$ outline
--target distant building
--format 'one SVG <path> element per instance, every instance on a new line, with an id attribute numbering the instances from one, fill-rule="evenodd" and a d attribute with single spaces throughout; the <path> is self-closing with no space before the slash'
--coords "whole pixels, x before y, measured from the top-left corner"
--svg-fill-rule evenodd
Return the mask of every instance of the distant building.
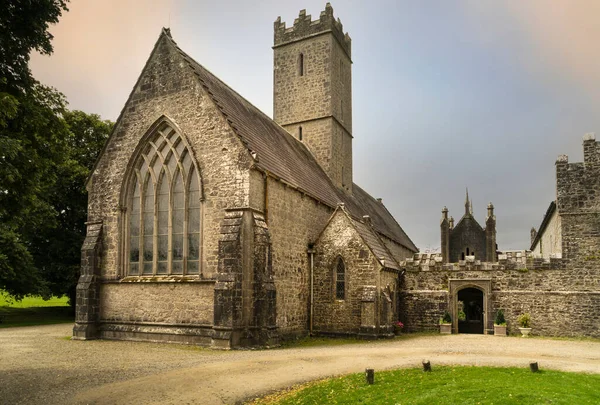
<path id="1" fill-rule="evenodd" d="M 496 252 L 497 248 L 496 239 L 496 219 L 493 212 L 494 208 L 491 202 L 488 206 L 488 211 L 486 221 L 486 228 L 482 228 L 473 215 L 472 202 L 469 200 L 468 189 L 466 193 L 465 210 L 464 215 L 454 227 L 454 220 L 452 217 L 448 218 L 448 210 L 445 206 L 442 211 L 441 230 L 441 252 L 444 263 L 453 262 L 457 262 L 470 256 L 480 260 L 492 262 L 496 261 Z"/>
<path id="2" fill-rule="evenodd" d="M 534 256 L 546 258 L 554 257 L 558 258 L 562 257 L 562 228 L 561 217 L 556 208 L 556 202 L 552 200 L 539 228 L 539 231 L 534 228 L 531 231 L 531 245 L 530 249 Z"/>
<path id="3" fill-rule="evenodd" d="M 584 159 L 583 163 L 569 163 L 566 155 L 559 156 L 556 162 L 556 201 L 550 204 L 538 232 L 531 230 L 531 251 L 495 251 L 496 220 L 493 205 L 489 204 L 485 230 L 472 217 L 472 205 L 467 196 L 463 217 L 455 227 L 446 207 L 442 212 L 441 229 L 442 253 L 428 254 L 419 253 L 399 264 L 405 272 L 400 302 L 400 313 L 408 331 L 432 330 L 444 312 L 449 311 L 452 316 L 454 333 L 492 333 L 495 314 L 498 310 L 503 309 L 510 333 L 517 333 L 517 316 L 526 312 L 531 314 L 534 333 L 541 335 L 600 337 L 600 220 L 600 145 L 592 134 L 587 134 L 583 141 Z"/>

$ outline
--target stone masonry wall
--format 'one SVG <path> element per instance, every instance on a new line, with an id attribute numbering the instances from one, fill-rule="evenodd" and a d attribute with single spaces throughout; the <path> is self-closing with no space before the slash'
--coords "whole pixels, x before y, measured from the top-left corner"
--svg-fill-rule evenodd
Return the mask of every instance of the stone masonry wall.
<path id="1" fill-rule="evenodd" d="M 309 283 L 310 272 L 308 255 L 307 251 L 309 243 L 313 243 L 331 215 L 332 209 L 269 177 L 267 188 L 268 197 L 267 222 L 271 234 L 273 270 L 277 295 L 277 325 L 282 336 L 297 335 L 305 334 L 308 329 Z"/>
<path id="2" fill-rule="evenodd" d="M 381 267 L 343 212 L 337 211 L 315 246 L 315 286 L 314 331 L 324 333 L 359 333 L 361 322 L 361 300 L 365 288 L 373 287 L 377 292 L 380 288 L 379 272 Z M 338 256 L 343 258 L 346 271 L 346 300 L 337 300 L 335 293 L 335 267 Z M 373 316 L 378 313 L 376 309 Z"/>
<path id="3" fill-rule="evenodd" d="M 164 33 L 159 40 L 108 142 L 88 185 L 89 195 L 88 220 L 93 221 L 103 220 L 104 231 L 103 236 L 102 279 L 115 280 L 124 276 L 120 256 L 120 245 L 122 241 L 119 227 L 122 220 L 121 203 L 121 186 L 127 171 L 127 165 L 139 141 L 154 122 L 164 114 L 173 121 L 190 145 L 200 168 L 204 195 L 202 225 L 203 240 L 202 263 L 202 277 L 211 279 L 216 274 L 218 263 L 218 236 L 225 209 L 249 205 L 249 173 L 250 157 L 211 100 L 205 93 L 179 53 Z M 125 320 L 133 317 L 149 322 L 154 322 L 165 317 L 163 308 L 159 305 L 146 305 L 139 308 L 126 305 L 138 292 L 139 286 L 111 284 L 104 296 L 107 301 L 100 304 L 121 308 L 120 316 L 115 313 L 109 318 Z M 174 287 L 173 283 L 159 283 L 151 287 L 154 294 L 164 293 L 163 298 L 172 297 L 174 301 L 190 299 L 197 293 L 210 289 L 211 285 L 194 284 Z M 197 323 L 207 321 L 212 315 L 212 307 L 202 304 L 197 311 L 184 311 L 186 318 L 178 318 L 177 322 Z"/>
<path id="4" fill-rule="evenodd" d="M 331 58 L 333 74 L 332 81 L 332 107 L 333 115 L 345 130 L 352 135 L 352 88 L 351 84 L 352 62 L 342 49 L 334 43 L 332 50 Z"/>
<path id="5" fill-rule="evenodd" d="M 498 309 L 504 309 L 509 333 L 518 333 L 517 317 L 522 313 L 527 312 L 531 313 L 534 333 L 542 335 L 569 336 L 585 335 L 599 337 L 600 333 L 600 285 L 592 270 L 578 271 L 574 274 L 574 269 L 567 267 L 567 261 L 560 259 L 552 259 L 548 261 L 527 256 L 516 257 L 516 252 L 513 251 L 515 259 L 508 259 L 506 254 L 500 254 L 498 263 L 484 263 L 473 260 L 468 260 L 450 264 L 442 264 L 436 255 L 416 255 L 414 260 L 401 263 L 406 270 L 402 295 L 403 318 L 408 331 L 429 330 L 437 330 L 438 320 L 449 307 L 450 299 L 448 288 L 450 279 L 471 280 L 491 280 L 492 296 L 492 319 Z"/>
<path id="6" fill-rule="evenodd" d="M 564 155 L 559 157 L 556 162 L 557 192 L 557 208 L 562 224 L 562 255 L 577 269 L 589 268 L 592 263 L 597 264 L 600 256 L 600 144 L 596 142 L 594 134 L 587 134 L 583 140 L 584 158 L 584 163 L 568 163 L 568 157 Z M 600 279 L 600 267 L 596 266 L 596 275 Z"/>
<path id="7" fill-rule="evenodd" d="M 302 127 L 302 141 L 308 146 L 324 169 L 337 186 L 352 190 L 352 103 L 351 80 L 350 40 L 343 35 L 341 24 L 333 18 L 332 6 L 327 6 L 325 11 L 321 13 L 320 20 L 311 23 L 311 16 L 302 11 L 299 17 L 288 30 L 279 19 L 275 24 L 274 71 L 274 120 L 294 136 L 299 139 L 299 128 Z"/>
<path id="8" fill-rule="evenodd" d="M 274 53 L 274 107 L 273 114 L 274 120 L 284 127 L 289 124 L 302 122 L 332 115 L 331 90 L 332 61 L 330 57 L 325 57 L 331 54 L 331 48 L 333 44 L 333 38 L 328 35 L 323 35 L 275 48 Z M 299 54 L 303 54 L 304 66 L 304 73 L 301 77 L 299 71 Z"/>
<path id="9" fill-rule="evenodd" d="M 168 285 L 144 282 L 134 283 L 110 283 L 102 285 L 100 291 L 100 299 L 102 303 L 100 310 L 100 318 L 102 322 L 116 321 L 121 322 L 146 322 L 184 325 L 188 324 L 201 325 L 211 327 L 213 320 L 213 296 L 214 282 L 209 281 L 198 283 L 192 283 L 174 282 Z M 147 308 L 153 308 L 150 313 Z"/>

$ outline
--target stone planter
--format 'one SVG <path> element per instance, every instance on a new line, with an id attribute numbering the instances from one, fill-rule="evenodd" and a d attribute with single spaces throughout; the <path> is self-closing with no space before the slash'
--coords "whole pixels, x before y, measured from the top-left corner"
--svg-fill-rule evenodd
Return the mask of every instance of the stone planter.
<path id="1" fill-rule="evenodd" d="M 525 328 L 519 327 L 519 331 L 521 332 L 522 336 L 523 337 L 527 337 L 530 333 L 532 329 L 533 328 Z"/>
<path id="2" fill-rule="evenodd" d="M 494 336 L 507 336 L 507 329 L 506 325 L 494 325 Z"/>
<path id="3" fill-rule="evenodd" d="M 395 329 L 394 332 L 395 336 L 400 336 L 402 334 L 402 330 L 400 329 Z"/>
<path id="4" fill-rule="evenodd" d="M 452 328 L 452 324 L 440 324 L 440 334 L 450 334 L 452 333 L 451 328 Z"/>

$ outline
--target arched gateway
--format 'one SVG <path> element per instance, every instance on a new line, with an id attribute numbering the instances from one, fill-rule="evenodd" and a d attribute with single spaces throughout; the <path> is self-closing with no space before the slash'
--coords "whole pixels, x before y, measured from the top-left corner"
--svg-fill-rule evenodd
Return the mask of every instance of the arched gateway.
<path id="1" fill-rule="evenodd" d="M 493 320 L 490 295 L 491 293 L 491 280 L 480 279 L 462 280 L 449 280 L 450 303 L 450 307 L 452 318 L 452 328 L 454 333 L 470 333 L 479 334 L 492 333 L 493 329 Z"/>

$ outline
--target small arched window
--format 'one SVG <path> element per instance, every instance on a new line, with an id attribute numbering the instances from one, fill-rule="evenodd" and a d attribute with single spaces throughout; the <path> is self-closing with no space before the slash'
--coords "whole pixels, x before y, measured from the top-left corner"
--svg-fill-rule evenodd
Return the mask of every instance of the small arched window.
<path id="1" fill-rule="evenodd" d="M 336 262 L 335 271 L 336 272 L 335 285 L 336 291 L 335 289 L 336 299 L 339 300 L 345 300 L 345 277 L 346 279 L 345 265 L 341 257 L 339 257 Z"/>
<path id="2" fill-rule="evenodd" d="M 298 132 L 298 136 L 300 141 L 304 140 L 303 139 L 303 129 L 300 125 Z"/>
<path id="3" fill-rule="evenodd" d="M 298 64 L 298 68 L 299 76 L 303 76 L 304 74 L 304 57 L 303 53 L 300 53 L 299 55 Z"/>
<path id="4" fill-rule="evenodd" d="M 200 247 L 200 209 L 200 177 L 192 159 L 191 153 L 180 134 L 164 122 L 147 139 L 131 167 L 127 200 L 128 210 L 126 246 L 127 255 L 126 266 L 128 275 L 137 276 L 199 274 Z"/>

